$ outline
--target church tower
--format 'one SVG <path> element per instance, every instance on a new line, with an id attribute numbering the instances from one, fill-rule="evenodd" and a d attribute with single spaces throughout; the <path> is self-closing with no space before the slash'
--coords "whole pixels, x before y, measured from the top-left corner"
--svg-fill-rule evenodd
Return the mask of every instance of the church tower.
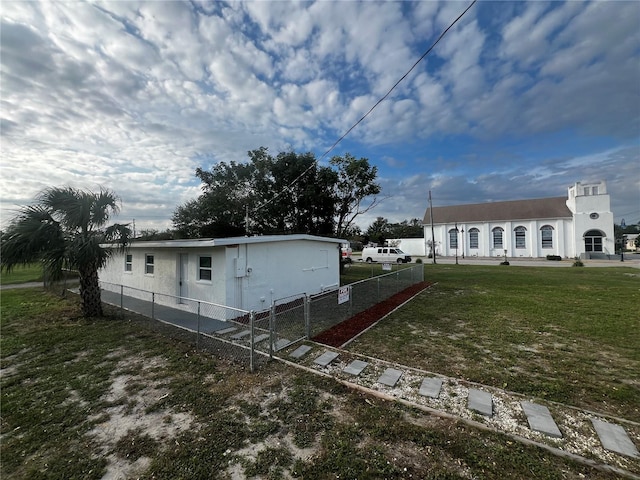
<path id="1" fill-rule="evenodd" d="M 573 215 L 573 240 L 576 250 L 576 256 L 583 258 L 609 258 L 606 256 L 616 254 L 615 243 L 613 214 L 610 208 L 610 196 L 608 195 L 605 181 L 601 181 L 587 183 L 577 182 L 568 189 L 568 197 L 566 204 Z"/>

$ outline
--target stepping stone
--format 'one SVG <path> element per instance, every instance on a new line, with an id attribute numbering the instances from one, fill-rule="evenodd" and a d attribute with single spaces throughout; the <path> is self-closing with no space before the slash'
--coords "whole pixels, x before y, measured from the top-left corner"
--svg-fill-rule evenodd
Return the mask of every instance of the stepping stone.
<path id="1" fill-rule="evenodd" d="M 339 356 L 339 354 L 335 352 L 329 351 L 327 351 L 324 353 L 319 357 L 314 360 L 314 364 L 315 363 L 321 366 L 326 366 Z"/>
<path id="2" fill-rule="evenodd" d="M 387 368 L 383 373 L 378 380 L 378 384 L 379 383 L 392 387 L 396 386 L 395 385 L 402 375 L 403 372 L 392 368 Z"/>
<path id="3" fill-rule="evenodd" d="M 273 345 L 273 350 L 278 351 L 288 346 L 292 342 L 288 339 L 284 338 L 277 340 Z"/>
<path id="4" fill-rule="evenodd" d="M 529 402 L 523 401 L 522 400 L 521 405 L 526 416 L 530 427 L 532 430 L 540 432 L 555 438 L 562 438 L 562 435 L 551 415 L 547 407 Z"/>
<path id="5" fill-rule="evenodd" d="M 429 397 L 434 398 L 438 398 L 443 383 L 443 379 L 432 377 L 432 378 L 424 378 L 419 391 L 420 395 Z"/>
<path id="6" fill-rule="evenodd" d="M 355 360 L 349 364 L 343 371 L 352 375 L 356 376 L 360 374 L 368 364 L 368 362 L 363 361 L 359 360 Z"/>
<path id="7" fill-rule="evenodd" d="M 248 336 L 252 333 L 251 332 L 250 330 L 245 330 L 231 336 L 231 339 L 235 340 L 239 340 L 243 338 L 244 337 Z"/>
<path id="8" fill-rule="evenodd" d="M 224 329 L 215 331 L 214 333 L 218 335 L 224 335 L 233 332 L 237 330 L 237 328 L 233 327 L 229 327 Z"/>
<path id="9" fill-rule="evenodd" d="M 623 427 L 596 419 L 592 417 L 591 421 L 597 433 L 604 448 L 611 451 L 624 455 L 636 458 L 640 455 L 636 447 L 627 434 Z"/>
<path id="10" fill-rule="evenodd" d="M 492 397 L 491 393 L 487 392 L 477 389 L 469 389 L 468 394 L 468 408 L 477 412 L 483 415 L 491 417 L 493 413 L 492 404 Z"/>
<path id="11" fill-rule="evenodd" d="M 270 337 L 270 335 L 268 334 L 263 334 L 256 336 L 254 339 L 254 343 L 257 343 L 262 341 Z"/>
<path id="12" fill-rule="evenodd" d="M 292 357 L 298 359 L 307 354 L 312 348 L 311 346 L 305 345 L 301 345 L 289 355 Z"/>

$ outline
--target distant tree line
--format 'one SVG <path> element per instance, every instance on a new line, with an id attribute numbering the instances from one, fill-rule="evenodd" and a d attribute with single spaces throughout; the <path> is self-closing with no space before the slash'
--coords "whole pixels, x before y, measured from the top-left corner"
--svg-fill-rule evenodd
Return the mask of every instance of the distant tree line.
<path id="1" fill-rule="evenodd" d="M 249 162 L 220 162 L 208 170 L 197 168 L 196 175 L 202 182 L 203 193 L 197 198 L 177 207 L 172 217 L 175 234 L 177 238 L 223 237 L 251 234 L 281 234 L 302 233 L 345 237 L 353 232 L 355 219 L 375 206 L 379 201 L 380 186 L 376 181 L 377 167 L 371 166 L 366 158 L 357 159 L 349 154 L 333 157 L 327 166 L 320 166 L 312 153 L 282 152 L 275 156 L 270 155 L 267 148 L 262 147 L 248 152 Z"/>
<path id="2" fill-rule="evenodd" d="M 360 235 L 360 240 L 363 244 L 374 243 L 382 245 L 389 239 L 402 238 L 423 238 L 423 227 L 422 220 L 417 218 L 406 220 L 396 223 L 392 223 L 387 219 L 383 217 L 377 217 L 375 221 L 369 226 L 365 232 Z"/>

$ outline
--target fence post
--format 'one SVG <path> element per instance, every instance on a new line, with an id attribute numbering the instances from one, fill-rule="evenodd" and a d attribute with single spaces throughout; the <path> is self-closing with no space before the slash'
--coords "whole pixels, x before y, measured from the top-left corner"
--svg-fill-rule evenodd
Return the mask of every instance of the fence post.
<path id="1" fill-rule="evenodd" d="M 273 357 L 273 353 L 275 322 L 275 301 L 272 301 L 270 310 L 269 323 L 269 358 L 272 359 Z"/>
<path id="2" fill-rule="evenodd" d="M 250 311 L 250 370 L 253 374 L 254 370 L 254 325 L 255 313 L 252 309 L 252 311 Z"/>
<path id="3" fill-rule="evenodd" d="M 353 290 L 351 285 L 349 285 L 349 310 L 348 317 L 349 319 L 352 315 L 353 297 Z"/>
<path id="4" fill-rule="evenodd" d="M 199 300 L 197 303 L 197 328 L 196 347 L 197 352 L 199 349 L 199 341 L 201 326 L 201 303 Z"/>
<path id="5" fill-rule="evenodd" d="M 124 317 L 123 297 L 123 285 L 120 285 L 120 301 L 121 315 Z"/>
<path id="6" fill-rule="evenodd" d="M 152 292 L 152 298 L 151 313 L 151 317 L 154 321 L 155 319 L 155 294 L 156 293 Z"/>
<path id="7" fill-rule="evenodd" d="M 377 281 L 377 301 L 380 302 L 380 279 L 378 276 Z"/>
<path id="8" fill-rule="evenodd" d="M 306 338 L 309 339 L 311 338 L 311 332 L 310 309 L 310 298 L 309 296 L 305 294 L 304 301 L 304 308 L 305 326 L 305 330 Z"/>
<path id="9" fill-rule="evenodd" d="M 400 270 L 396 271 L 396 292 L 397 294 L 400 290 L 400 277 L 399 279 Z"/>

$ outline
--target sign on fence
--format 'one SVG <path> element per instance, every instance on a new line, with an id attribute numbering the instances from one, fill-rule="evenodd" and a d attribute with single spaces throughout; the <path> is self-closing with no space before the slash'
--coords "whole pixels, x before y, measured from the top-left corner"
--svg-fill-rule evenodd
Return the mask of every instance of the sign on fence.
<path id="1" fill-rule="evenodd" d="M 350 291 L 350 286 L 344 286 L 339 288 L 338 293 L 338 304 L 341 304 L 345 303 L 349 301 Z"/>
<path id="2" fill-rule="evenodd" d="M 392 264 L 390 263 L 383 263 L 382 266 L 382 270 L 385 271 L 391 271 L 392 269 Z"/>

